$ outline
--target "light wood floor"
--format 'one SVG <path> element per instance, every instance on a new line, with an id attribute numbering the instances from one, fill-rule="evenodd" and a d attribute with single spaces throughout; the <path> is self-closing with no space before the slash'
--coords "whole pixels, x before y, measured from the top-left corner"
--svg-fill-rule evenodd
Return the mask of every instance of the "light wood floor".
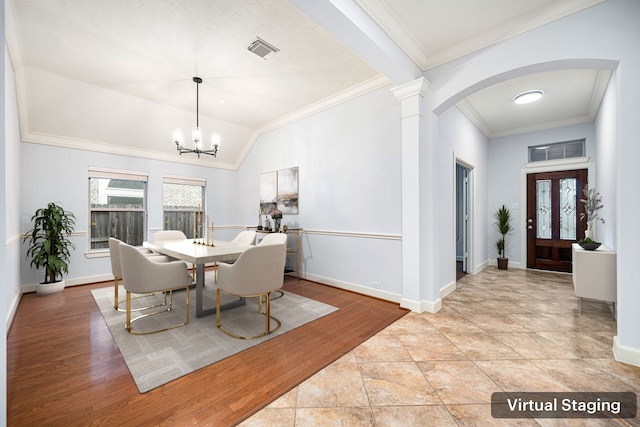
<path id="1" fill-rule="evenodd" d="M 241 353 L 143 394 L 139 393 L 130 374 L 90 293 L 91 289 L 112 285 L 112 282 L 68 288 L 57 296 L 37 297 L 34 293 L 23 296 L 7 340 L 7 421 L 9 426 L 43 425 L 62 426 L 117 425 L 137 426 L 164 425 L 230 426 L 245 419 L 406 314 L 398 305 L 311 282 L 288 277 L 285 281 L 285 290 L 338 307 L 338 311 Z"/>

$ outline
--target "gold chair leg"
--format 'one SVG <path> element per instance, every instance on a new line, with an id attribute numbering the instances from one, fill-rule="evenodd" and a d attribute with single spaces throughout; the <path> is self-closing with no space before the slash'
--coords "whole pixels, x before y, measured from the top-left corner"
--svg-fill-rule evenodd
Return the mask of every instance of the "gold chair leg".
<path id="1" fill-rule="evenodd" d="M 178 288 L 164 291 L 164 304 L 153 306 L 148 308 L 154 308 L 160 306 L 167 306 L 167 292 L 169 295 L 169 305 L 166 309 L 140 315 L 132 320 L 131 317 L 131 293 L 127 291 L 126 304 L 126 322 L 125 327 L 130 334 L 137 335 L 144 335 L 156 333 L 187 325 L 190 321 L 190 290 L 188 286 L 184 288 Z M 173 298 L 173 291 L 178 289 L 186 289 L 186 311 L 185 320 L 183 323 L 175 324 L 165 328 L 151 331 L 143 332 L 136 331 L 132 329 L 132 324 L 137 321 L 148 317 L 167 312 L 172 310 Z"/>
<path id="2" fill-rule="evenodd" d="M 264 332 L 258 335 L 247 337 L 239 335 L 225 328 L 221 324 L 220 302 L 221 293 L 220 289 L 216 289 L 216 326 L 226 334 L 234 338 L 248 340 L 259 338 L 270 334 L 278 330 L 281 326 L 280 320 L 270 315 L 270 294 L 266 294 L 258 295 L 259 301 L 259 313 L 265 316 L 266 325 Z M 275 321 L 277 325 L 274 329 L 269 328 L 271 319 Z M 265 312 L 262 311 L 262 300 L 265 296 Z"/>
<path id="3" fill-rule="evenodd" d="M 131 332 L 131 296 L 130 292 L 126 292 L 126 320 L 125 327 L 127 331 Z"/>
<path id="4" fill-rule="evenodd" d="M 265 295 L 266 303 L 266 313 L 265 318 L 266 322 L 265 329 L 265 335 L 269 334 L 271 333 L 270 328 L 270 294 Z"/>
<path id="5" fill-rule="evenodd" d="M 119 310 L 119 298 L 118 294 L 119 288 L 119 278 L 115 277 L 114 278 L 114 308 L 117 310 Z"/>

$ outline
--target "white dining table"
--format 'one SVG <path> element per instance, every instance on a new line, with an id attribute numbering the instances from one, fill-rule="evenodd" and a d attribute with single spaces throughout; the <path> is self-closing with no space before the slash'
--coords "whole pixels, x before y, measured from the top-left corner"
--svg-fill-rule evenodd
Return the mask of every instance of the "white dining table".
<path id="1" fill-rule="evenodd" d="M 169 240 L 156 243 L 144 242 L 144 247 L 148 248 L 156 252 L 194 264 L 196 267 L 196 317 L 200 317 L 216 313 L 216 307 L 204 308 L 205 265 L 208 263 L 234 261 L 239 258 L 241 254 L 252 246 L 223 241 L 215 240 L 212 246 L 199 243 L 200 239 L 196 241 L 192 239 L 185 240 Z M 221 305 L 221 310 L 230 308 L 245 304 L 244 297 L 240 299 Z"/>

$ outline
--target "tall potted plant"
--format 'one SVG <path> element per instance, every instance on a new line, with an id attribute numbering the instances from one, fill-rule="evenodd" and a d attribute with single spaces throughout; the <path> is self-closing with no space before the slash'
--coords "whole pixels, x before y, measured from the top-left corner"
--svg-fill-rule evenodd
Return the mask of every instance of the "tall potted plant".
<path id="1" fill-rule="evenodd" d="M 67 237 L 74 231 L 75 223 L 75 217 L 73 213 L 66 211 L 59 205 L 55 203 L 49 203 L 46 208 L 37 209 L 31 220 L 34 227 L 26 233 L 23 242 L 27 242 L 28 246 L 26 256 L 31 259 L 30 266 L 45 269 L 45 281 L 36 285 L 37 294 L 44 295 L 59 293 L 64 289 L 65 285 L 62 275 L 68 273 L 68 265 L 71 250 L 76 248 Z"/>
<path id="2" fill-rule="evenodd" d="M 494 215 L 496 221 L 495 224 L 501 237 L 496 243 L 496 247 L 498 252 L 498 256 L 497 260 L 498 268 L 504 270 L 508 269 L 508 258 L 505 257 L 506 235 L 511 233 L 513 229 L 511 223 L 512 219 L 510 211 L 504 204 L 502 207 L 498 209 Z"/>

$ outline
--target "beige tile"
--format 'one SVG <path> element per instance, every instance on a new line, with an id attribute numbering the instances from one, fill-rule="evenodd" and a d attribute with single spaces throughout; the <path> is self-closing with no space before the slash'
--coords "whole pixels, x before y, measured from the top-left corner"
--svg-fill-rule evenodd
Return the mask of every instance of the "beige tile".
<path id="1" fill-rule="evenodd" d="M 447 410 L 443 405 L 430 405 L 428 406 L 406 406 L 378 407 L 372 408 L 375 420 L 376 427 L 411 427 L 422 426 L 455 427 L 457 425 Z"/>
<path id="2" fill-rule="evenodd" d="M 418 366 L 424 374 L 440 399 L 444 404 L 491 403 L 491 393 L 503 391 L 488 378 L 473 362 L 467 361 L 431 361 L 429 362 L 418 362 Z"/>
<path id="3" fill-rule="evenodd" d="M 467 358 L 474 360 L 516 359 L 522 359 L 522 356 L 505 344 L 488 333 L 478 334 L 452 333 L 448 333 L 444 335 L 452 342 L 464 353 Z"/>
<path id="4" fill-rule="evenodd" d="M 491 414 L 491 404 L 466 404 L 464 405 L 446 405 L 448 409 L 458 426 L 465 427 L 469 426 L 478 427 L 498 427 L 503 426 L 508 427 L 515 426 L 530 427 L 539 426 L 534 419 L 501 419 L 493 418 Z"/>
<path id="5" fill-rule="evenodd" d="M 509 313 L 505 315 L 511 320 L 521 325 L 531 332 L 544 332 L 551 331 L 549 332 L 565 331 L 567 330 L 567 326 L 557 320 L 557 319 L 545 314 L 537 313 Z"/>
<path id="6" fill-rule="evenodd" d="M 238 425 L 241 427 L 295 427 L 296 423 L 296 412 L 294 408 L 275 408 L 267 407 Z"/>
<path id="7" fill-rule="evenodd" d="M 376 425 L 373 417 L 371 408 L 367 406 L 365 407 L 347 407 L 325 408 L 308 408 L 298 409 L 296 412 L 295 427 L 342 427 L 346 426 L 353 427 L 372 427 Z"/>
<path id="8" fill-rule="evenodd" d="M 635 391 L 640 397 L 640 368 L 616 362 L 612 355 L 612 338 L 616 333 L 616 324 L 601 304 L 588 302 L 581 317 L 570 275 L 513 269 L 505 272 L 490 266 L 478 275 L 468 275 L 457 283 L 457 290 L 443 299 L 443 308 L 437 313 L 410 313 L 292 390 L 246 421 L 242 426 L 432 426 L 449 425 L 472 426 L 575 426 L 640 425 L 640 420 L 616 420 L 496 419 L 491 417 L 490 397 L 494 391 Z"/>
<path id="9" fill-rule="evenodd" d="M 298 388 L 296 387 L 283 395 L 267 406 L 269 408 L 295 408 L 297 401 L 297 394 Z"/>
<path id="10" fill-rule="evenodd" d="M 410 312 L 383 330 L 377 335 L 386 335 L 391 334 L 393 335 L 408 334 L 406 333 L 415 334 L 437 332 L 434 326 L 427 320 L 423 314 Z"/>
<path id="11" fill-rule="evenodd" d="M 360 345 L 353 351 L 356 357 L 357 363 L 380 362 L 403 361 L 412 361 L 411 356 L 402 343 L 397 335 L 376 335 Z"/>
<path id="12" fill-rule="evenodd" d="M 523 326 L 517 323 L 505 316 L 498 314 L 478 313 L 467 316 L 469 320 L 482 329 L 487 332 L 527 332 L 528 330 Z"/>
<path id="13" fill-rule="evenodd" d="M 601 337 L 589 335 L 579 332 L 539 332 L 537 334 L 580 357 L 602 358 L 611 357 L 612 353 L 612 339 L 609 335 L 608 339 Z"/>
<path id="14" fill-rule="evenodd" d="M 538 367 L 573 391 L 584 391 L 613 392 L 632 391 L 631 387 L 627 384 L 614 376 L 608 371 L 600 368 L 586 360 L 538 360 L 532 362 Z"/>
<path id="15" fill-rule="evenodd" d="M 485 333 L 485 331 L 470 321 L 467 317 L 463 316 L 456 312 L 456 314 L 445 314 L 438 312 L 427 317 L 428 321 L 441 333 L 457 332 L 474 333 Z"/>
<path id="16" fill-rule="evenodd" d="M 434 390 L 416 364 L 412 362 L 385 362 L 383 363 L 365 363 L 360 365 L 362 377 L 371 406 L 422 405 L 441 403 Z"/>
<path id="17" fill-rule="evenodd" d="M 466 356 L 452 343 L 444 335 L 437 333 L 429 333 L 431 334 L 411 335 L 404 335 L 400 336 L 400 340 L 411 355 L 414 361 L 441 360 L 457 360 L 466 359 Z"/>
<path id="18" fill-rule="evenodd" d="M 615 360 L 611 358 L 593 359 L 588 359 L 586 362 L 608 373 L 613 377 L 632 387 L 640 397 L 640 367 L 635 366 L 615 361 Z"/>
<path id="19" fill-rule="evenodd" d="M 569 388 L 546 373 L 531 361 L 523 360 L 519 361 L 509 360 L 503 360 L 499 361 L 475 361 L 476 365 L 495 383 L 506 392 L 513 391 L 528 391 L 532 392 L 541 391 L 571 391 Z"/>
<path id="20" fill-rule="evenodd" d="M 628 424 L 624 421 L 618 422 L 617 420 L 607 419 L 563 419 L 541 418 L 536 420 L 540 426 L 547 427 L 582 427 L 586 426 L 591 427 L 618 427 L 633 424 Z"/>
<path id="21" fill-rule="evenodd" d="M 510 301 L 506 301 L 491 300 L 487 301 L 483 301 L 481 304 L 499 314 L 524 313 L 530 313 L 526 305 L 527 304 L 519 304 L 516 302 Z"/>
<path id="22" fill-rule="evenodd" d="M 335 363 L 325 368 L 317 373 L 309 379 L 298 386 L 297 403 L 297 408 L 360 406 L 369 406 L 369 402 L 365 390 L 361 375 L 357 365 L 353 363 Z"/>
<path id="23" fill-rule="evenodd" d="M 451 308 L 461 315 L 476 313 L 496 313 L 496 311 L 489 307 L 485 305 L 485 302 L 469 301 L 451 301 L 445 303 L 446 307 L 450 307 Z"/>
<path id="24" fill-rule="evenodd" d="M 549 358 L 558 359 L 569 359 L 578 357 L 573 352 L 556 345 L 552 342 L 537 334 L 532 332 L 525 333 L 497 333 L 491 334 L 497 339 L 514 350 L 523 357 L 527 359 L 545 359 Z"/>

